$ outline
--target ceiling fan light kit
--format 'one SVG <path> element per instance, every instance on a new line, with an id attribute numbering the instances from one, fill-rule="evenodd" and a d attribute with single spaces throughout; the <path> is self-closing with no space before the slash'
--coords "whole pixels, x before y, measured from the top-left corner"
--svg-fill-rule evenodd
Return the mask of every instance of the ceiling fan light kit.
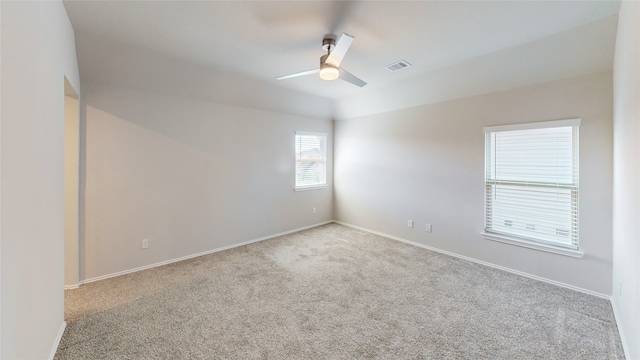
<path id="1" fill-rule="evenodd" d="M 323 64 L 323 66 L 320 71 L 319 75 L 321 79 L 329 81 L 337 79 L 339 77 L 339 73 L 338 69 L 327 64 Z"/>
<path id="2" fill-rule="evenodd" d="M 328 55 L 323 55 L 321 58 L 321 62 L 320 67 L 319 76 L 321 79 L 329 81 L 337 79 L 340 76 L 339 71 L 337 67 L 330 64 L 326 63 L 326 59 Z"/>
<path id="3" fill-rule="evenodd" d="M 320 57 L 320 68 L 277 77 L 276 80 L 281 80 L 318 73 L 321 79 L 331 81 L 339 78 L 357 86 L 362 87 L 366 85 L 365 82 L 344 70 L 340 65 L 354 38 L 351 36 L 343 33 L 337 43 L 333 36 L 325 36 L 322 42 L 322 48 L 328 53 Z"/>

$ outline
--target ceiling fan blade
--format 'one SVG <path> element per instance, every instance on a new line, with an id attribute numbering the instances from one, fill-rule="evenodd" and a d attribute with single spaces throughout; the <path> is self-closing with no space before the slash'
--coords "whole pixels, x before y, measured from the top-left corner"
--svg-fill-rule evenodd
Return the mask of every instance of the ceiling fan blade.
<path id="1" fill-rule="evenodd" d="M 339 66 L 352 43 L 355 38 L 351 36 L 344 33 L 337 42 L 334 48 L 330 53 L 325 62 L 326 63 L 334 66 L 339 68 Z"/>
<path id="2" fill-rule="evenodd" d="M 350 73 L 342 68 L 339 68 L 339 78 L 355 85 L 360 87 L 364 87 L 367 83 L 355 76 Z"/>
<path id="3" fill-rule="evenodd" d="M 309 75 L 319 73 L 320 70 L 318 69 L 312 69 L 314 70 L 309 70 L 292 74 L 276 77 L 277 80 L 282 80 L 297 77 Z"/>

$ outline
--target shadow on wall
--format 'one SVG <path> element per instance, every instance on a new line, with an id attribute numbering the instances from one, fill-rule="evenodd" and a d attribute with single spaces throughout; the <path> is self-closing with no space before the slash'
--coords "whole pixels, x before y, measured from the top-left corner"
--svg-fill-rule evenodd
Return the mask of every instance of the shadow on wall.
<path id="1" fill-rule="evenodd" d="M 85 240 L 83 254 L 83 279 L 89 279 L 198 253 L 318 223 L 332 219 L 332 187 L 316 191 L 294 192 L 294 135 L 296 130 L 332 133 L 333 121 L 307 118 L 172 97 L 88 83 L 83 98 L 86 123 L 86 173 Z M 141 239 L 149 239 L 149 249 L 141 250 Z M 311 214 L 312 207 L 318 208 L 317 214 Z M 329 167 L 329 179 L 333 175 Z"/>

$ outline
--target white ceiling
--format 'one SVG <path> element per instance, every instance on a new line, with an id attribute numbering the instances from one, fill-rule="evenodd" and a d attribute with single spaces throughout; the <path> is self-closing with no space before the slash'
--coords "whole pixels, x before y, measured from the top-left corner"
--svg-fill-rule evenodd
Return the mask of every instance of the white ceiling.
<path id="1" fill-rule="evenodd" d="M 620 1 L 98 1 L 64 1 L 65 6 L 75 31 L 81 79 L 100 79 L 105 67 L 117 68 L 123 64 L 107 64 L 109 54 L 126 53 L 125 49 L 136 49 L 218 72 L 232 74 L 277 87 L 282 87 L 334 101 L 344 101 L 378 89 L 391 89 L 406 81 L 438 73 L 443 69 L 501 53 L 509 54 L 507 49 L 522 48 L 548 38 L 558 38 L 557 34 L 571 33 L 574 28 L 587 29 L 567 37 L 566 44 L 556 44 L 554 52 L 529 52 L 528 61 L 540 67 L 556 66 L 563 61 L 549 61 L 549 58 L 570 59 L 573 67 L 587 67 L 591 56 L 612 63 L 612 52 L 604 57 L 599 52 L 612 50 L 615 39 L 615 26 L 596 25 L 618 13 Z M 321 41 L 325 33 L 351 34 L 356 38 L 341 66 L 370 84 L 362 89 L 342 81 L 325 82 L 314 76 L 278 81 L 274 77 L 317 67 L 322 54 Z M 399 60 L 408 60 L 414 66 L 394 73 L 387 71 L 383 66 Z M 572 45 L 577 41 L 585 44 L 574 57 L 565 52 L 577 50 Z M 595 71 L 608 64 L 598 64 L 584 71 Z M 521 65 L 512 64 L 513 70 L 522 72 Z M 142 69 L 149 64 L 137 64 Z"/>

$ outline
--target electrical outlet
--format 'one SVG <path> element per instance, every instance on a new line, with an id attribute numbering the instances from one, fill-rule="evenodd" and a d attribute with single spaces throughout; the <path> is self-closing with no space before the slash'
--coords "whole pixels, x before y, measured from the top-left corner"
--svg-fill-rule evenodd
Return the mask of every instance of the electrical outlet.
<path id="1" fill-rule="evenodd" d="M 408 220 L 407 226 L 410 228 L 413 228 L 414 227 L 414 223 L 413 220 Z"/>
<path id="2" fill-rule="evenodd" d="M 149 246 L 149 241 L 148 239 L 144 239 L 141 241 L 141 245 L 142 249 L 147 249 Z"/>
<path id="3" fill-rule="evenodd" d="M 425 231 L 431 233 L 432 231 L 432 225 L 430 224 L 425 224 Z"/>
<path id="4" fill-rule="evenodd" d="M 313 207 L 312 209 L 312 213 L 315 214 L 317 213 L 316 208 L 317 207 Z"/>

